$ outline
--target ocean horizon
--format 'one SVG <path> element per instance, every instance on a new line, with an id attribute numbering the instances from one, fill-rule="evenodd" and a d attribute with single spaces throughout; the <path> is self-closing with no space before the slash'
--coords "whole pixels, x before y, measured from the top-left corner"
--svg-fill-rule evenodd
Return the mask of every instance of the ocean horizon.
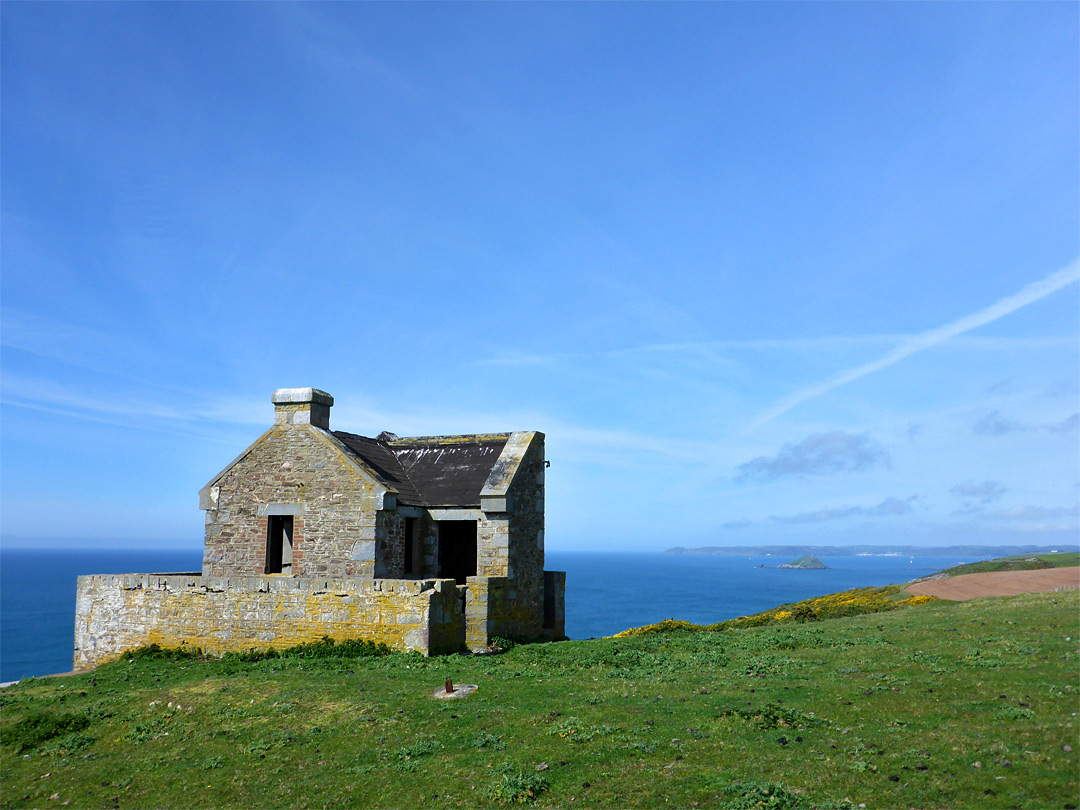
<path id="1" fill-rule="evenodd" d="M 722 556 L 666 554 L 662 552 L 581 552 L 548 551 L 546 569 L 567 571 L 566 608 L 566 633 L 571 640 L 609 636 L 626 629 L 671 618 L 706 624 L 762 611 L 785 603 L 858 587 L 902 583 L 974 559 L 955 556 L 821 555 L 827 569 L 815 570 L 771 568 L 786 560 L 773 555 Z M 71 671 L 74 648 L 74 617 L 77 576 L 85 574 L 122 573 L 173 573 L 199 571 L 201 567 L 202 550 L 42 549 L 4 548 L 0 550 L 0 682 Z"/>

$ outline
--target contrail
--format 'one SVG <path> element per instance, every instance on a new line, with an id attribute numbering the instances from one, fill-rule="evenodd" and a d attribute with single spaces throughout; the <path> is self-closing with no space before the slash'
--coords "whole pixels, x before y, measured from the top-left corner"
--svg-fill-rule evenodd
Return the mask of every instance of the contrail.
<path id="1" fill-rule="evenodd" d="M 948 339 L 996 320 L 1043 298 L 1071 284 L 1080 280 L 1080 258 L 1076 258 L 1068 265 L 1043 279 L 1029 284 L 1016 293 L 1002 299 L 982 310 L 947 324 L 910 337 L 880 358 L 858 367 L 837 373 L 822 381 L 798 390 L 782 398 L 774 405 L 761 413 L 744 429 L 744 433 L 751 432 L 802 403 L 822 395 L 864 376 L 894 364 L 916 353 L 937 345 Z"/>

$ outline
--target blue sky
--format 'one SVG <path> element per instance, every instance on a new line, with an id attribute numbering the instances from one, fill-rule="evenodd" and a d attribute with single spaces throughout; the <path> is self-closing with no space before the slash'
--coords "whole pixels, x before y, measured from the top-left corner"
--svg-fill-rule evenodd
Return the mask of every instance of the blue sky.
<path id="1" fill-rule="evenodd" d="M 549 4 L 9 3 L 2 16 L 0 537 L 5 545 L 63 543 L 199 547 L 203 531 L 196 491 L 271 423 L 274 388 L 313 385 L 336 396 L 331 427 L 374 436 L 538 429 L 548 434 L 548 548 L 613 550 L 756 543 L 1061 543 L 1077 539 L 1080 497 L 1080 165 L 1078 5 L 1063 3 Z"/>

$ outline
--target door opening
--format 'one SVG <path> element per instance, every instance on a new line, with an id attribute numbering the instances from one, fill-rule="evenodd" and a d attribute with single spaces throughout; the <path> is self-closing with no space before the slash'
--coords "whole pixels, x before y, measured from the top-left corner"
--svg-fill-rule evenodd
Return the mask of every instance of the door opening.
<path id="1" fill-rule="evenodd" d="M 477 565 L 477 522 L 469 520 L 447 520 L 438 522 L 439 562 L 438 577 L 452 578 L 460 585 L 465 585 L 467 577 L 476 575 Z"/>
<path id="2" fill-rule="evenodd" d="M 420 573 L 418 563 L 419 556 L 417 547 L 417 522 L 416 518 L 405 518 L 404 537 L 404 571 L 405 575 L 416 575 Z"/>

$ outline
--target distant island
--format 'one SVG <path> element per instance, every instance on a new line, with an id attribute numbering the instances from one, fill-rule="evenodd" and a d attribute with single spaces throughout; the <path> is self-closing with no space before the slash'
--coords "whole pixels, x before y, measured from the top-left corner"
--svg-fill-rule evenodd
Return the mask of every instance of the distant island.
<path id="1" fill-rule="evenodd" d="M 807 556 L 899 556 L 923 557 L 932 556 L 970 557 L 974 560 L 1020 555 L 1059 552 L 1078 552 L 1080 546 L 1066 545 L 1048 546 L 1024 545 L 1002 545 L 996 546 L 962 545 L 930 547 L 901 545 L 893 546 L 871 545 L 829 546 L 777 545 L 769 546 L 713 546 L 693 548 L 676 547 L 665 550 L 664 554 L 747 556 L 774 556 L 788 558 Z"/>
<path id="2" fill-rule="evenodd" d="M 826 569 L 827 567 L 821 560 L 814 556 L 810 555 L 806 555 L 787 563 L 779 565 L 778 568 L 785 569 Z"/>
<path id="3" fill-rule="evenodd" d="M 821 560 L 814 556 L 810 555 L 805 555 L 790 562 L 781 564 L 777 566 L 767 566 L 761 563 L 755 567 L 760 568 L 795 569 L 808 570 L 821 570 L 829 568 Z"/>

